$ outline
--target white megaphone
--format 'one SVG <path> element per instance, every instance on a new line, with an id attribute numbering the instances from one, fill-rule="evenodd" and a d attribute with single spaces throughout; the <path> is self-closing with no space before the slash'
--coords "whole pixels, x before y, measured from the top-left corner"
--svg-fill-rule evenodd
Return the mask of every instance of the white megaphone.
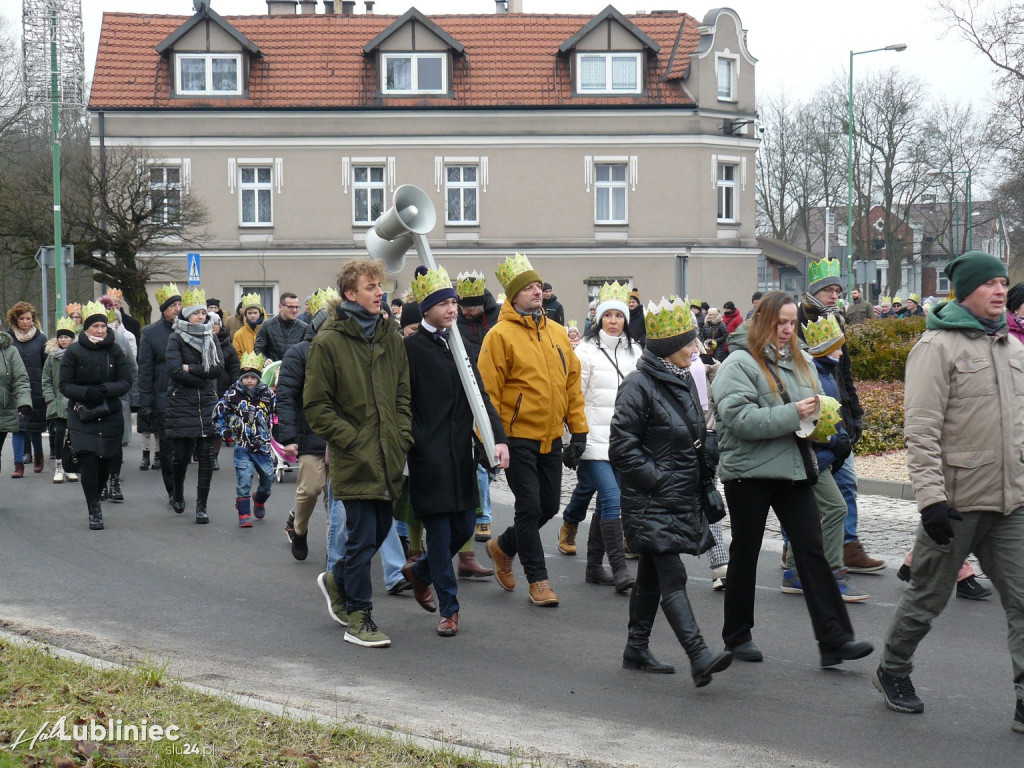
<path id="1" fill-rule="evenodd" d="M 436 223 L 436 210 L 428 196 L 420 188 L 410 185 L 402 185 L 394 191 L 394 205 L 377 219 L 373 228 L 366 233 L 366 247 L 371 257 L 383 261 L 386 269 L 390 274 L 400 272 L 404 267 L 406 253 L 413 244 L 412 234 L 424 235 L 432 231 Z"/>

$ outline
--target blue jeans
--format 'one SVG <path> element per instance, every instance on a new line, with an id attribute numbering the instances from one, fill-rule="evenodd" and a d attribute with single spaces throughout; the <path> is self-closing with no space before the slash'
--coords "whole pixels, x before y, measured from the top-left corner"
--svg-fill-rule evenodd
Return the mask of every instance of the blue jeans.
<path id="1" fill-rule="evenodd" d="M 844 545 L 858 539 L 857 528 L 858 520 L 857 497 L 857 477 L 854 462 L 854 457 L 852 453 L 846 460 L 838 472 L 833 472 L 833 476 L 847 505 L 847 512 L 844 530 Z"/>
<path id="2" fill-rule="evenodd" d="M 492 512 L 489 488 L 491 481 L 487 470 L 478 465 L 477 468 L 477 474 L 480 497 L 480 505 L 481 513 L 476 519 L 476 524 L 490 524 L 492 520 Z"/>
<path id="3" fill-rule="evenodd" d="M 333 497 L 328 482 L 328 493 L 329 507 L 327 537 L 327 552 L 326 571 L 333 571 L 336 563 L 344 558 L 348 535 L 345 506 L 341 500 Z M 380 552 L 386 587 L 390 589 L 402 579 L 401 569 L 405 562 L 405 556 L 396 526 L 394 524 L 380 547 Z"/>
<path id="4" fill-rule="evenodd" d="M 15 462 L 22 462 L 29 442 L 31 443 L 31 449 L 34 455 L 42 456 L 42 432 L 14 432 L 12 435 L 12 448 Z"/>
<path id="5" fill-rule="evenodd" d="M 259 483 L 257 493 L 264 501 L 269 498 L 275 475 L 273 458 L 267 454 L 249 451 L 239 446 L 235 446 L 233 454 L 233 464 L 236 475 L 236 498 L 246 498 L 250 496 L 254 471 L 259 477 Z M 162 457 L 162 461 L 169 461 L 170 457 Z"/>
<path id="6" fill-rule="evenodd" d="M 426 557 L 421 557 L 413 566 L 414 576 L 427 585 L 433 585 L 437 593 L 440 615 L 448 618 L 460 610 L 457 598 L 457 583 L 452 559 L 473 534 L 476 522 L 475 510 L 467 510 L 462 512 L 425 516 L 422 521 L 426 534 L 427 550 Z"/>
<path id="7" fill-rule="evenodd" d="M 580 461 L 577 473 L 578 483 L 563 514 L 563 522 L 570 524 L 578 524 L 586 518 L 587 509 L 594 493 L 598 493 L 597 515 L 601 521 L 615 520 L 620 518 L 620 503 L 619 474 L 608 461 L 598 460 Z"/>

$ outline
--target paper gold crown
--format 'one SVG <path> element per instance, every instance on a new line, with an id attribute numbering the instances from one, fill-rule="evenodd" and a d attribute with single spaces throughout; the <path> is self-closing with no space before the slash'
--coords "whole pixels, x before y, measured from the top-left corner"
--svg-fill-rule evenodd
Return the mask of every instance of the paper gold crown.
<path id="1" fill-rule="evenodd" d="M 253 292 L 242 296 L 241 300 L 242 304 L 242 310 L 243 314 L 248 309 L 254 307 L 258 308 L 262 310 L 261 298 L 258 293 Z"/>
<path id="2" fill-rule="evenodd" d="M 335 288 L 329 287 L 327 288 L 318 290 L 311 295 L 309 302 L 309 309 L 311 316 L 316 316 L 320 310 L 325 308 L 331 300 L 340 297 Z"/>
<path id="3" fill-rule="evenodd" d="M 499 305 L 504 303 L 506 300 L 506 295 L 503 291 L 495 297 L 496 301 Z"/>
<path id="4" fill-rule="evenodd" d="M 838 259 L 822 259 L 821 261 L 815 262 L 811 262 L 808 269 L 808 282 L 811 286 L 816 282 L 828 278 L 839 278 L 840 274 L 840 263 Z"/>
<path id="5" fill-rule="evenodd" d="M 689 299 L 689 303 L 691 307 L 696 307 L 700 309 L 702 308 L 702 302 L 700 299 L 691 297 Z"/>
<path id="6" fill-rule="evenodd" d="M 837 400 L 829 396 L 821 395 L 819 399 L 820 412 L 817 417 L 815 428 L 808 438 L 813 442 L 826 442 L 832 435 L 836 434 L 838 426 L 841 422 L 840 405 Z"/>
<path id="7" fill-rule="evenodd" d="M 505 261 L 496 271 L 496 276 L 509 296 L 514 298 L 523 288 L 534 282 L 542 282 L 539 275 L 534 269 L 525 254 L 517 253 L 510 257 L 507 257 Z"/>
<path id="8" fill-rule="evenodd" d="M 627 305 L 632 287 L 631 283 L 627 282 L 621 284 L 617 281 L 610 283 L 604 283 L 599 290 L 598 300 L 600 304 L 609 301 L 618 301 Z"/>
<path id="9" fill-rule="evenodd" d="M 879 296 L 879 303 L 881 306 L 888 305 L 892 305 L 892 298 L 889 296 Z"/>
<path id="10" fill-rule="evenodd" d="M 244 352 L 240 359 L 240 370 L 253 370 L 261 372 L 264 364 L 264 355 L 253 352 Z"/>
<path id="11" fill-rule="evenodd" d="M 203 306 L 204 310 L 207 306 L 207 300 L 206 291 L 201 287 L 197 286 L 188 288 L 182 295 L 182 301 L 183 307 Z"/>
<path id="12" fill-rule="evenodd" d="M 82 305 L 79 303 L 74 303 L 74 302 L 66 305 L 65 311 L 68 316 L 76 312 L 80 314 L 82 311 Z"/>
<path id="13" fill-rule="evenodd" d="M 156 290 L 155 295 L 158 305 L 161 305 L 173 296 L 179 296 L 180 292 L 175 283 L 169 283 L 169 284 L 162 286 Z"/>
<path id="14" fill-rule="evenodd" d="M 71 317 L 62 317 L 57 320 L 55 332 L 65 331 L 76 332 L 79 328 L 77 323 Z"/>
<path id="15" fill-rule="evenodd" d="M 107 309 L 99 301 L 91 301 L 82 306 L 82 311 L 83 321 L 95 315 L 100 315 L 106 318 L 107 316 Z"/>
<path id="16" fill-rule="evenodd" d="M 107 308 L 105 312 L 107 319 L 108 324 L 111 324 L 117 321 L 116 311 L 112 306 L 111 308 Z"/>
<path id="17" fill-rule="evenodd" d="M 123 293 L 121 289 L 111 287 L 106 291 L 106 295 L 112 298 L 119 300 L 123 298 Z"/>
<path id="18" fill-rule="evenodd" d="M 658 340 L 671 338 L 686 333 L 695 329 L 694 317 L 690 309 L 688 300 L 675 298 L 671 302 L 663 297 L 658 304 L 649 303 L 646 310 L 645 321 L 646 334 L 648 339 Z"/>
<path id="19" fill-rule="evenodd" d="M 427 269 L 425 274 L 417 274 L 412 281 L 411 285 L 415 300 L 419 303 L 423 303 L 431 295 L 441 290 L 453 288 L 451 280 L 446 270 L 442 265 L 433 270 Z"/>
<path id="20" fill-rule="evenodd" d="M 903 301 L 898 294 L 897 295 L 893 297 L 892 302 L 894 304 L 900 304 L 902 307 Z"/>
<path id="21" fill-rule="evenodd" d="M 480 297 L 484 296 L 486 287 L 484 274 L 476 271 L 462 272 L 457 275 L 455 286 L 458 299 L 462 299 Z"/>
<path id="22" fill-rule="evenodd" d="M 827 355 L 842 346 L 845 340 L 844 334 L 835 315 L 823 315 L 818 320 L 809 322 L 803 326 L 804 339 L 812 356 L 819 357 Z"/>
<path id="23" fill-rule="evenodd" d="M 572 328 L 578 330 L 578 325 L 577 321 L 573 319 L 574 320 L 568 320 L 566 326 L 567 329 Z"/>
<path id="24" fill-rule="evenodd" d="M 916 303 L 920 304 L 921 300 L 920 295 L 916 293 L 911 293 L 908 298 L 909 301 L 913 301 Z"/>

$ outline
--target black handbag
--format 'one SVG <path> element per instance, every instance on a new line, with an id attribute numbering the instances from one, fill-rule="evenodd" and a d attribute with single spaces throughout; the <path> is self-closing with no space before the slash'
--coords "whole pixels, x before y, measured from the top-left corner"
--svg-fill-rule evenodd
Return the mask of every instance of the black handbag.
<path id="1" fill-rule="evenodd" d="M 70 436 L 70 430 L 65 430 L 63 444 L 61 447 L 61 460 L 64 471 L 77 474 L 79 471 L 79 463 L 78 458 L 73 449 Z"/>
<path id="2" fill-rule="evenodd" d="M 84 404 L 79 404 L 74 407 L 75 412 L 80 422 L 91 422 L 110 414 L 111 410 L 108 401 L 105 400 L 99 404 L 91 407 Z"/>

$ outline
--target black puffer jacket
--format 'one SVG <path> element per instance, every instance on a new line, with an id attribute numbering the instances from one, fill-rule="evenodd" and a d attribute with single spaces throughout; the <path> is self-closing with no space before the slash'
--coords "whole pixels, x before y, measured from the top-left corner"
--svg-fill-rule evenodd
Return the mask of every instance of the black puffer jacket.
<path id="1" fill-rule="evenodd" d="M 216 434 L 213 418 L 213 409 L 219 399 L 217 391 L 217 381 L 224 368 L 223 362 L 219 354 L 217 363 L 207 371 L 203 371 L 201 353 L 189 346 L 179 333 L 171 333 L 167 346 L 166 357 L 167 370 L 170 381 L 167 394 L 168 403 L 164 422 L 166 435 L 170 438 L 186 438 L 211 437 Z M 183 365 L 188 365 L 188 371 L 183 370 Z"/>
<path id="2" fill-rule="evenodd" d="M 473 364 L 477 363 L 483 339 L 487 332 L 496 325 L 500 312 L 500 308 L 490 291 L 485 290 L 483 309 L 483 314 L 472 319 L 467 319 L 460 310 L 457 319 L 457 327 L 461 334 L 467 354 Z"/>
<path id="3" fill-rule="evenodd" d="M 167 407 L 168 377 L 165 357 L 168 339 L 173 331 L 172 323 L 163 317 L 148 325 L 142 330 L 138 356 L 138 376 L 139 404 L 140 409 L 150 409 L 157 414 L 163 414 Z"/>
<path id="4" fill-rule="evenodd" d="M 620 387 L 611 424 L 609 455 L 612 464 L 621 474 L 621 510 L 625 537 L 631 551 L 639 553 L 671 554 L 675 553 L 700 554 L 709 549 L 715 542 L 701 509 L 702 487 L 692 435 L 679 410 L 685 407 L 693 424 L 706 436 L 704 417 L 691 379 L 688 384 L 669 372 L 659 358 L 645 351 L 636 371 L 628 375 Z M 717 463 L 717 455 L 708 455 L 709 463 Z"/>
<path id="5" fill-rule="evenodd" d="M 726 342 L 728 335 L 728 331 L 725 323 L 720 320 L 713 323 L 706 320 L 700 329 L 698 334 L 700 339 L 708 346 L 709 341 L 715 341 L 715 348 L 711 353 L 714 359 L 719 361 L 723 361 L 727 358 Z"/>
<path id="6" fill-rule="evenodd" d="M 228 388 L 237 381 L 240 375 L 240 360 L 237 352 L 234 347 L 232 336 L 222 325 L 217 335 L 217 339 L 219 344 L 224 365 L 224 369 L 217 380 L 217 393 L 219 397 L 224 395 Z"/>
<path id="7" fill-rule="evenodd" d="M 278 315 L 264 322 L 258 330 L 254 344 L 254 351 L 265 356 L 267 360 L 277 361 L 283 359 L 284 354 L 291 346 L 300 342 L 304 339 L 308 325 L 304 322 L 297 319 L 291 322 L 286 322 Z"/>
<path id="8" fill-rule="evenodd" d="M 287 350 L 279 368 L 277 387 L 277 401 L 278 429 L 282 445 L 297 444 L 299 455 L 315 455 L 324 457 L 326 449 L 326 441 L 311 430 L 303 411 L 303 392 L 308 351 L 316 331 L 309 325 L 304 340 Z"/>
<path id="9" fill-rule="evenodd" d="M 20 354 L 30 381 L 32 400 L 32 409 L 26 428 L 27 432 L 41 432 L 46 430 L 46 405 L 42 389 L 42 375 L 46 357 L 45 346 L 48 338 L 38 329 L 31 339 L 26 342 L 19 342 L 13 331 L 8 330 L 13 340 L 13 345 Z"/>
<path id="10" fill-rule="evenodd" d="M 130 367 L 124 353 L 115 340 L 114 331 L 109 327 L 105 339 L 97 344 L 91 341 L 84 332 L 79 333 L 78 342 L 68 347 L 62 358 L 59 373 L 59 391 L 69 400 L 67 417 L 72 447 L 76 453 L 89 453 L 108 458 L 120 456 L 124 427 L 123 411 L 120 398 L 129 392 L 132 384 Z M 95 407 L 105 400 L 110 414 L 91 421 L 81 422 L 74 407 L 82 403 L 87 407 Z"/>

